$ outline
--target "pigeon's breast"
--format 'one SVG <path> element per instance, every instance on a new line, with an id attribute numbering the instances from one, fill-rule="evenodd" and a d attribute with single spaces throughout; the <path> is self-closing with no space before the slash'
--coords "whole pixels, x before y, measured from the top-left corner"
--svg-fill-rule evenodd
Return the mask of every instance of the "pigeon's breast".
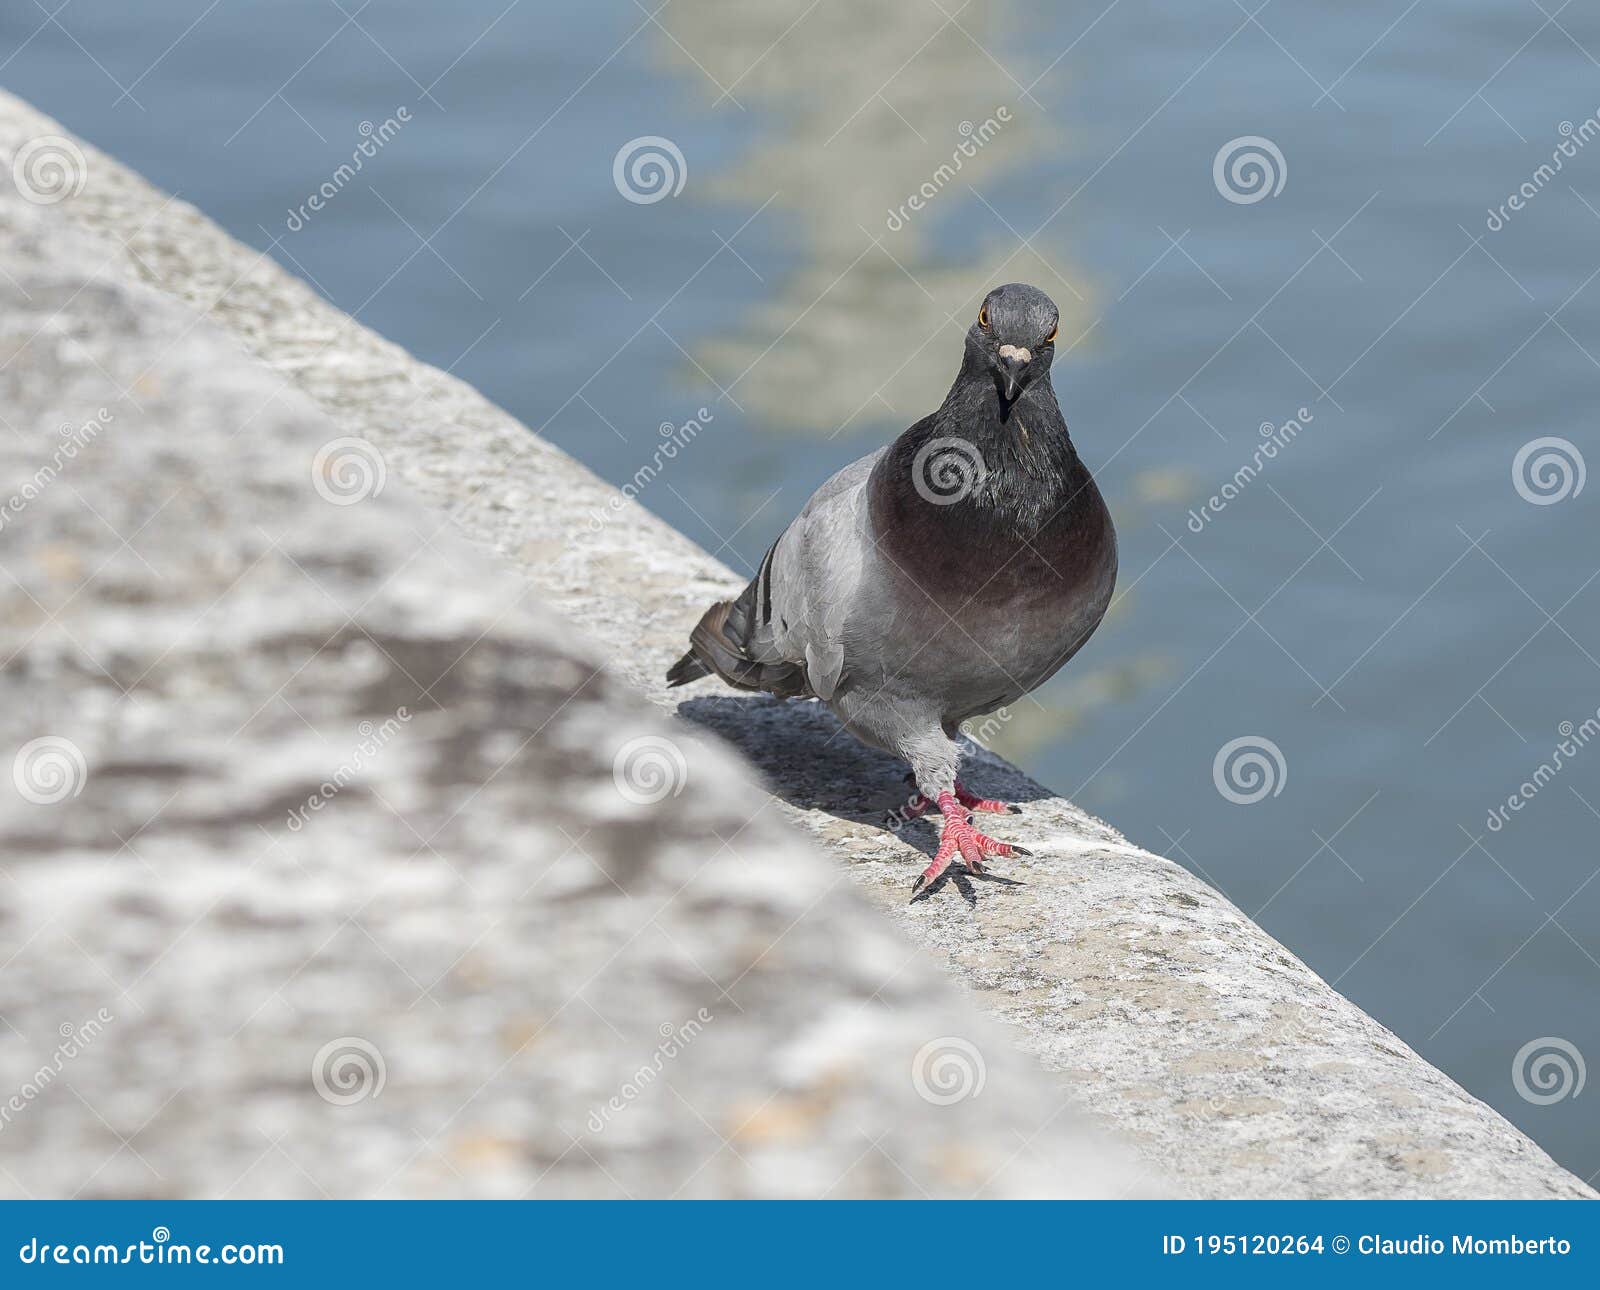
<path id="1" fill-rule="evenodd" d="M 898 506 L 878 517 L 887 522 L 877 532 L 890 579 L 900 584 L 895 600 L 899 608 L 884 655 L 891 674 L 899 666 L 952 722 L 1006 704 L 1037 687 L 1077 652 L 1102 620 L 1113 593 L 1117 569 L 1117 543 L 1111 517 L 1088 471 L 1080 467 L 1061 498 L 1035 527 L 1005 515 L 987 515 L 970 507 Z"/>

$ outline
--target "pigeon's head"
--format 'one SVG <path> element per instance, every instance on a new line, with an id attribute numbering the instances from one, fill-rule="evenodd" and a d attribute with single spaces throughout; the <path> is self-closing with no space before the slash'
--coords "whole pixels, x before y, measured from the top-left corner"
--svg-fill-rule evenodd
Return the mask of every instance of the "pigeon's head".
<path id="1" fill-rule="evenodd" d="M 967 346 L 986 360 L 1002 396 L 1009 402 L 1015 400 L 1029 384 L 1049 369 L 1054 350 L 1059 316 L 1055 303 L 1043 292 L 1029 284 L 1013 283 L 994 288 L 985 298 L 967 338 Z"/>

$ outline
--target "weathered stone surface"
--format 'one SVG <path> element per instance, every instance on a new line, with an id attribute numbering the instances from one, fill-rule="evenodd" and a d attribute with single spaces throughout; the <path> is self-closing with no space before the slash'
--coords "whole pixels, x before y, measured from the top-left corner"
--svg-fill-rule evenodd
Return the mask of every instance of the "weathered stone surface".
<path id="1" fill-rule="evenodd" d="M 1217 893 L 1175 864 L 1130 845 L 1114 831 L 980 749 L 969 777 L 976 789 L 1025 803 L 1027 840 L 1037 857 L 1007 866 L 1025 887 L 981 887 L 971 907 L 954 893 L 907 909 L 904 898 L 933 836 L 926 824 L 887 834 L 875 823 L 902 798 L 901 767 L 840 737 L 825 710 L 731 695 L 707 682 L 667 695 L 659 680 L 706 600 L 738 584 L 726 568 L 449 375 L 423 365 L 339 313 L 265 257 L 237 244 L 184 203 L 167 200 L 117 164 L 91 151 L 87 187 L 51 213 L 99 240 L 108 271 L 144 279 L 197 307 L 320 404 L 342 433 L 363 436 L 379 447 L 390 474 L 436 504 L 441 521 L 502 556 L 574 621 L 617 671 L 691 723 L 729 739 L 764 772 L 770 795 L 745 804 L 761 823 L 782 815 L 808 829 L 892 922 L 958 977 L 1020 1047 L 1035 1054 L 1073 1099 L 1133 1140 L 1163 1185 L 1201 1196 L 1586 1196 L 1594 1194 L 1490 1108 L 1477 1101 L 1333 990 Z M 57 126 L 17 101 L 0 98 L 0 156 Z"/>
<path id="2" fill-rule="evenodd" d="M 395 480 L 365 498 L 376 478 L 313 465 L 343 428 L 186 307 L 143 286 L 94 276 L 95 248 L 67 225 L 6 196 L 0 208 L 0 759 L 0 1194 L 29 1195 L 905 1196 L 1116 1195 L 1147 1188 L 1127 1155 L 1087 1131 L 1067 1098 L 772 811 L 746 769 L 713 740 L 689 737 L 603 668 L 508 565 L 469 545 Z M 374 464 L 346 444 L 344 469 Z"/>

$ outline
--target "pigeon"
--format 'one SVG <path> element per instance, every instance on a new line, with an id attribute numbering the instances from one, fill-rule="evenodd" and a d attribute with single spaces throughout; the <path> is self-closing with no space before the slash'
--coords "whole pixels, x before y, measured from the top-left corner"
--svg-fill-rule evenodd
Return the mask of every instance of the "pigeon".
<path id="1" fill-rule="evenodd" d="M 1043 684 L 1081 648 L 1102 621 L 1113 594 L 1118 564 L 1114 523 L 1090 472 L 1074 448 L 1050 379 L 1060 314 L 1048 295 L 1031 285 L 1013 283 L 989 291 L 965 337 L 961 367 L 943 403 L 889 444 L 841 469 L 823 484 L 765 554 L 753 579 L 735 599 L 711 604 L 691 633 L 689 649 L 667 674 L 670 687 L 714 674 L 735 688 L 824 701 L 855 738 L 909 761 L 915 789 L 907 815 L 939 811 L 943 826 L 936 854 L 912 887 L 912 901 L 930 894 L 959 855 L 965 874 L 988 878 L 987 859 L 1032 853 L 977 831 L 971 813 L 1019 813 L 1019 807 L 970 794 L 959 778 L 958 728 L 963 721 L 1012 703 Z"/>

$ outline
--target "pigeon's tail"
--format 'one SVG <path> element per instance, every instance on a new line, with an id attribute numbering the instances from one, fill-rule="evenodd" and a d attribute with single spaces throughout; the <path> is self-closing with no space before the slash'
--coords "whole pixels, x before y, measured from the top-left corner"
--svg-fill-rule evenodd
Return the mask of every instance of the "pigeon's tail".
<path id="1" fill-rule="evenodd" d="M 723 601 L 712 604 L 691 633 L 691 649 L 667 673 L 668 686 L 677 686 L 714 673 L 727 683 L 737 688 L 768 692 L 781 697 L 794 697 L 809 694 L 810 688 L 803 665 L 787 662 L 763 662 L 750 658 L 730 627 L 730 613 L 739 607 L 739 601 Z"/>
<path id="2" fill-rule="evenodd" d="M 669 687 L 676 687 L 711 674 L 711 669 L 699 660 L 692 650 L 683 655 L 667 672 L 666 679 Z"/>

